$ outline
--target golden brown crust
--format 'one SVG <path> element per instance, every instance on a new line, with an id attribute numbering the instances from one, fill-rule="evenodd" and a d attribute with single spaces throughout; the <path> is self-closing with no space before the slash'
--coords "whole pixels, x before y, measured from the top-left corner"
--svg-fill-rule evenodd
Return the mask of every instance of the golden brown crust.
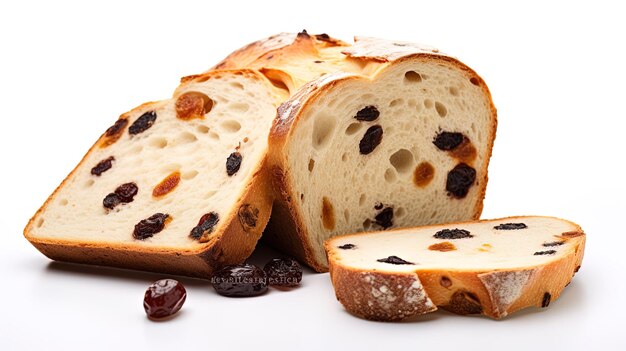
<path id="1" fill-rule="evenodd" d="M 540 266 L 522 267 L 512 270 L 485 271 L 441 270 L 422 270 L 416 269 L 415 273 L 418 277 L 428 297 L 435 305 L 452 312 L 465 315 L 481 313 L 492 318 L 499 319 L 519 310 L 532 306 L 545 307 L 558 298 L 564 288 L 568 285 L 581 263 L 584 256 L 585 234 L 567 239 L 576 242 L 571 252 L 559 259 Z M 394 314 L 395 305 L 385 306 L 370 306 L 369 309 L 383 309 L 387 311 L 377 313 L 375 318 L 371 318 L 362 311 L 362 306 L 348 299 L 351 295 L 350 286 L 364 274 L 370 273 L 342 265 L 341 260 L 334 254 L 334 239 L 329 239 L 325 243 L 332 280 L 338 300 L 353 314 L 370 319 L 393 321 L 406 318 L 402 313 Z M 379 271 L 376 272 L 381 284 L 388 285 L 406 278 L 406 274 Z M 518 277 L 516 284 L 510 285 L 511 280 L 498 280 L 498 276 L 512 275 Z M 580 227 L 572 222 L 566 221 L 581 232 Z M 509 217 L 498 220 L 519 219 L 525 217 Z M 513 297 L 507 297 L 502 294 L 504 290 Z M 465 222 L 457 222 L 450 225 L 460 225 Z M 482 220 L 476 222 L 488 222 L 494 220 Z M 503 288 L 502 284 L 510 284 Z"/>
<path id="2" fill-rule="evenodd" d="M 209 278 L 214 270 L 224 265 L 243 262 L 253 251 L 269 219 L 272 205 L 272 195 L 268 181 L 267 160 L 265 159 L 253 170 L 250 180 L 233 209 L 225 216 L 224 225 L 220 226 L 207 243 L 188 250 L 180 250 L 168 248 L 154 248 L 137 245 L 131 245 L 93 241 L 84 241 L 49 239 L 33 237 L 30 233 L 40 214 L 54 199 L 58 192 L 83 164 L 85 160 L 101 142 L 103 135 L 89 150 L 80 162 L 55 190 L 41 207 L 29 221 L 24 230 L 24 236 L 39 250 L 48 257 L 54 260 L 109 266 L 184 275 L 202 278 Z M 186 81 L 205 81 L 226 74 L 236 74 L 247 75 L 264 81 L 270 90 L 274 89 L 265 77 L 253 70 L 210 72 L 187 79 Z M 256 226 L 243 225 L 238 215 L 241 206 L 248 206 L 257 211 Z M 156 103 L 146 103 L 124 114 L 119 118 L 125 118 L 136 112 L 142 111 Z"/>

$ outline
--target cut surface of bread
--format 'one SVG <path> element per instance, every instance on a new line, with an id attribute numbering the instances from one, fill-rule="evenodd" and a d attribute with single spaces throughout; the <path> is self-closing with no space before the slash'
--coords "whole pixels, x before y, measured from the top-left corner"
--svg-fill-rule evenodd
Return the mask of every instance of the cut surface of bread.
<path id="1" fill-rule="evenodd" d="M 328 270 L 323 243 L 328 238 L 348 233 L 475 219 L 479 218 L 486 189 L 488 164 L 496 132 L 496 112 L 486 85 L 478 75 L 459 61 L 423 45 L 369 38 L 357 38 L 353 46 L 333 39 L 301 33 L 293 36 L 281 35 L 279 45 L 261 42 L 240 50 L 221 63 L 230 67 L 240 65 L 254 68 L 283 82 L 292 95 L 280 108 L 270 136 L 270 164 L 275 198 L 273 214 L 264 238 L 272 245 L 296 257 L 318 271 Z M 287 38 L 293 38 L 293 44 L 287 44 Z"/>
<path id="2" fill-rule="evenodd" d="M 209 276 L 214 268 L 225 264 L 240 263 L 251 253 L 269 217 L 271 201 L 265 168 L 268 135 L 278 102 L 284 99 L 264 76 L 253 70 L 211 72 L 186 79 L 171 99 L 142 105 L 123 115 L 98 141 L 31 220 L 25 230 L 25 237 L 52 259 L 141 269 L 203 277 Z"/>
<path id="3" fill-rule="evenodd" d="M 585 234 L 579 226 L 569 221 L 547 217 L 512 217 L 502 219 L 450 224 L 357 234 L 330 239 L 325 244 L 329 260 L 331 277 L 338 299 L 348 311 L 363 318 L 386 321 L 399 320 L 436 310 L 437 306 L 458 314 L 482 314 L 495 318 L 501 318 L 512 312 L 531 306 L 546 307 L 559 296 L 581 265 L 585 243 Z"/>

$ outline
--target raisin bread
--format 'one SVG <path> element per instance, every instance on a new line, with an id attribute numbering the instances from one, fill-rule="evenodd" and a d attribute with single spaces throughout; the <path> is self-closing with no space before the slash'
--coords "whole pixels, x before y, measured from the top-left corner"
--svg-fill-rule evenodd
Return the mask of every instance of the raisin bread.
<path id="1" fill-rule="evenodd" d="M 338 235 L 373 229 L 383 229 L 475 219 L 480 215 L 487 182 L 487 168 L 496 131 L 496 112 L 486 85 L 477 74 L 458 60 L 442 54 L 436 49 L 418 44 L 358 37 L 352 46 L 324 35 L 309 35 L 304 32 L 297 35 L 282 35 L 255 43 L 236 52 L 216 67 L 253 67 L 270 76 L 276 85 L 286 87 L 291 93 L 290 99 L 281 105 L 270 136 L 270 162 L 276 199 L 269 225 L 263 238 L 272 245 L 298 258 L 320 272 L 328 269 L 323 247 L 323 240 Z"/>
<path id="2" fill-rule="evenodd" d="M 559 296 L 581 266 L 586 236 L 578 225 L 564 220 L 546 217 L 512 217 L 502 219 L 452 224 L 349 235 L 328 240 L 326 245 L 330 266 L 330 272 L 337 298 L 352 314 L 372 320 L 394 321 L 433 311 L 439 307 L 458 314 L 483 314 L 493 318 L 501 318 L 512 312 L 531 306 L 546 307 Z"/>
<path id="3" fill-rule="evenodd" d="M 272 202 L 265 167 L 268 133 L 276 112 L 277 104 L 286 98 L 262 74 L 252 70 L 212 72 L 184 79 L 171 99 L 142 105 L 122 115 L 101 137 L 30 221 L 25 229 L 25 238 L 51 259 L 205 277 L 209 277 L 215 267 L 243 261 L 253 250 L 269 217 Z"/>

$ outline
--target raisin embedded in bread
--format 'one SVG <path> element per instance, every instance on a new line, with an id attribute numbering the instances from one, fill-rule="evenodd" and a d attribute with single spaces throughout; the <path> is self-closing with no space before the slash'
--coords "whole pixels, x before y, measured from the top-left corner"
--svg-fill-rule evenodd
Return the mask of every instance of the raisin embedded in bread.
<path id="1" fill-rule="evenodd" d="M 41 251 L 52 259 L 205 277 L 209 276 L 214 268 L 227 264 L 240 263 L 251 253 L 269 217 L 271 202 L 265 167 L 268 134 L 279 101 L 284 98 L 263 75 L 251 70 L 209 72 L 186 79 L 176 91 L 172 99 L 145 104 L 123 115 L 109 128 L 31 220 L 25 230 L 26 237 Z"/>
<path id="2" fill-rule="evenodd" d="M 386 321 L 398 320 L 433 311 L 439 307 L 458 314 L 483 314 L 493 318 L 502 318 L 513 312 L 531 306 L 546 307 L 558 297 L 581 266 L 585 244 L 585 234 L 578 225 L 564 220 L 547 217 L 513 217 L 501 219 L 441 225 L 348 235 L 328 240 L 325 245 L 330 265 L 331 278 L 339 301 L 352 313 L 363 318 Z"/>

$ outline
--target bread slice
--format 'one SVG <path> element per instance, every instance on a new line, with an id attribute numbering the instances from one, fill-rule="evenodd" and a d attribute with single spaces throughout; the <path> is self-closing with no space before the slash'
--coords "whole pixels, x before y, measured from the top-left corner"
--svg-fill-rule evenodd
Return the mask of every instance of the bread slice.
<path id="1" fill-rule="evenodd" d="M 349 235 L 328 240 L 325 244 L 330 264 L 330 272 L 337 298 L 349 312 L 366 319 L 386 321 L 395 321 L 433 311 L 439 307 L 458 314 L 481 314 L 498 319 L 529 306 L 546 307 L 559 296 L 581 265 L 585 244 L 585 234 L 579 226 L 569 221 L 547 217 L 511 217 L 501 219 L 451 224 Z"/>
<path id="2" fill-rule="evenodd" d="M 273 214 L 263 238 L 277 248 L 294 256 L 320 272 L 328 269 L 323 243 L 326 238 L 354 232 L 476 219 L 480 216 L 487 183 L 487 170 L 496 131 L 496 111 L 486 84 L 474 71 L 456 59 L 442 54 L 436 49 L 416 44 L 359 37 L 352 46 L 324 35 L 292 34 L 293 42 L 287 45 L 286 35 L 256 43 L 237 52 L 222 62 L 221 66 L 234 67 L 241 65 L 257 69 L 269 76 L 277 86 L 281 84 L 289 89 L 292 97 L 281 105 L 270 135 L 270 161 L 275 198 Z"/>
<path id="3" fill-rule="evenodd" d="M 215 71 L 184 79 L 171 99 L 142 105 L 120 116 L 117 122 L 103 134 L 78 165 L 54 192 L 30 221 L 24 231 L 26 238 L 45 255 L 56 260 L 113 266 L 201 277 L 209 277 L 214 268 L 243 261 L 252 252 L 268 220 L 272 203 L 266 170 L 267 138 L 279 102 L 285 99 L 284 93 L 274 87 L 262 74 L 252 70 Z"/>

